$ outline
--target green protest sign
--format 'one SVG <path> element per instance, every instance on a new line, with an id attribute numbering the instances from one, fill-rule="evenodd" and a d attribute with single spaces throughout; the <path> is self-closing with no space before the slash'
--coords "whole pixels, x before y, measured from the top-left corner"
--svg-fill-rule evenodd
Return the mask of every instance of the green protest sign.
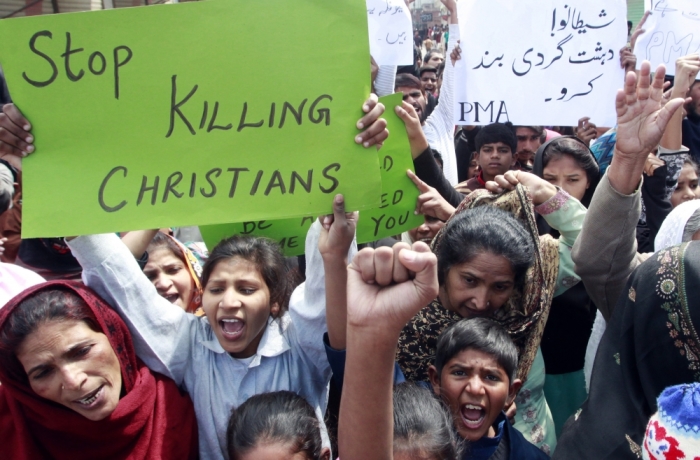
<path id="1" fill-rule="evenodd" d="M 424 219 L 423 215 L 415 215 L 416 200 L 420 194 L 418 190 L 406 173 L 407 169 L 414 169 L 404 122 L 395 114 L 394 107 L 401 104 L 402 94 L 398 93 L 379 99 L 387 107 L 383 116 L 387 121 L 387 125 L 390 135 L 378 153 L 381 172 L 382 190 L 380 207 L 360 212 L 357 230 L 357 243 L 364 243 L 378 240 L 390 236 L 397 235 L 403 232 L 421 225 Z"/>
<path id="2" fill-rule="evenodd" d="M 401 104 L 402 95 L 398 93 L 378 99 L 387 108 L 383 116 L 387 121 L 387 126 L 391 134 L 378 153 L 381 171 L 382 187 L 381 201 L 382 207 L 361 212 L 357 230 L 357 242 L 362 243 L 373 241 L 417 227 L 423 222 L 423 216 L 414 214 L 415 204 L 419 193 L 412 181 L 406 176 L 406 170 L 413 168 L 409 145 L 403 121 L 395 114 L 394 107 Z M 238 234 L 244 234 L 268 237 L 279 242 L 286 256 L 295 256 L 305 253 L 304 245 L 306 234 L 314 219 L 308 216 L 297 218 L 236 223 L 204 226 L 200 226 L 200 231 L 207 246 L 211 250 L 221 239 Z"/>
<path id="3" fill-rule="evenodd" d="M 206 246 L 210 251 L 223 239 L 235 235 L 248 235 L 261 236 L 273 239 L 279 243 L 286 257 L 301 255 L 305 253 L 305 242 L 307 233 L 316 218 L 309 216 L 275 220 L 266 220 L 228 224 L 208 225 L 199 227 Z"/>
<path id="4" fill-rule="evenodd" d="M 381 193 L 376 151 L 353 144 L 361 105 L 369 92 L 366 5 L 354 0 L 269 0 L 262 2 L 213 0 L 201 2 L 0 20 L 1 61 L 13 99 L 33 124 L 37 151 L 24 161 L 23 237 L 45 237 L 175 226 L 200 225 L 324 214 L 331 211 L 332 195 L 343 193 L 351 210 L 377 207 Z"/>

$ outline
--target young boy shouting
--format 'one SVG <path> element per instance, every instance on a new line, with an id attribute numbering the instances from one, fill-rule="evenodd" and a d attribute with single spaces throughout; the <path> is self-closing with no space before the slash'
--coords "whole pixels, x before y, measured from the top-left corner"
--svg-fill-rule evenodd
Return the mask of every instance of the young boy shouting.
<path id="1" fill-rule="evenodd" d="M 528 441 L 507 420 L 504 409 L 513 402 L 522 384 L 520 380 L 515 378 L 518 360 L 517 350 L 507 333 L 499 324 L 485 318 L 464 319 L 445 330 L 439 338 L 436 351 L 435 364 L 429 368 L 429 375 L 434 393 L 446 403 L 452 413 L 455 429 L 462 438 L 469 441 L 468 453 L 462 458 L 471 460 L 530 459 L 545 459 L 550 458 Z"/>

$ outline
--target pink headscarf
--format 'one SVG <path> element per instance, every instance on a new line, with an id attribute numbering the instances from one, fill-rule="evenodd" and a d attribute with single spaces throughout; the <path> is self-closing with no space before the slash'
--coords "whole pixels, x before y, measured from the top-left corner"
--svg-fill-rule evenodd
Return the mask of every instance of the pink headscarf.
<path id="1" fill-rule="evenodd" d="M 16 265 L 7 263 L 0 263 L 0 308 L 2 308 L 8 301 L 27 288 L 45 282 L 42 277 L 34 272 Z"/>

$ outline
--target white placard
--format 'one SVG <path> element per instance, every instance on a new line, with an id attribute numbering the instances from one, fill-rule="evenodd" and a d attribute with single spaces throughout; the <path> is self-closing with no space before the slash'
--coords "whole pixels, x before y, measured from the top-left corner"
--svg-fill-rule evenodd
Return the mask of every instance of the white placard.
<path id="1" fill-rule="evenodd" d="M 413 40 L 412 21 L 409 10 L 403 0 L 366 0 L 370 45 L 370 52 L 378 65 L 413 65 Z"/>
<path id="2" fill-rule="evenodd" d="M 645 6 L 647 10 L 651 10 L 652 14 L 648 17 L 643 27 L 645 31 L 638 39 L 634 51 L 637 57 L 637 68 L 645 60 L 650 61 L 653 69 L 664 63 L 668 75 L 675 75 L 675 61 L 680 57 L 695 53 L 700 53 L 700 0 L 645 0 Z"/>
<path id="3" fill-rule="evenodd" d="M 462 58 L 456 65 L 455 123 L 461 125 L 480 125 L 510 121 L 517 125 L 576 126 L 580 117 L 588 116 L 597 126 L 614 126 L 616 121 L 614 101 L 617 89 L 623 86 L 624 71 L 620 67 L 619 51 L 627 41 L 626 4 L 624 0 L 462 0 L 458 3 L 462 51 Z"/>

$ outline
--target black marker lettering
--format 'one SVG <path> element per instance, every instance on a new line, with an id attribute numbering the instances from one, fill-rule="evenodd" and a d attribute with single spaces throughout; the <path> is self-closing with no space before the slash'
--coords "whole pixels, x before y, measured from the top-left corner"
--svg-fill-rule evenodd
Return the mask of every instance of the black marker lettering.
<path id="1" fill-rule="evenodd" d="M 186 97 L 176 104 L 176 99 L 177 91 L 176 80 L 177 76 L 173 74 L 172 79 L 171 104 L 170 115 L 170 124 L 169 129 L 165 137 L 170 137 L 174 129 L 175 113 L 177 113 L 188 128 L 191 134 L 195 135 L 196 133 L 191 124 L 183 114 L 180 109 L 181 106 L 187 102 L 190 98 L 198 90 L 198 85 L 195 85 Z"/>
<path id="2" fill-rule="evenodd" d="M 259 170 L 256 176 L 255 180 L 251 189 L 250 195 L 252 196 L 256 194 L 261 179 L 263 174 L 263 170 Z"/>
<path id="3" fill-rule="evenodd" d="M 113 53 L 114 59 L 114 70 L 115 92 L 115 98 L 119 100 L 119 68 L 127 64 L 132 58 L 133 54 L 130 48 L 126 46 L 119 46 L 114 49 Z M 127 54 L 124 60 L 119 61 L 119 50 L 126 50 Z"/>
<path id="4" fill-rule="evenodd" d="M 237 131 L 239 132 L 243 130 L 244 128 L 249 127 L 253 127 L 257 128 L 262 126 L 264 122 L 264 120 L 260 120 L 259 122 L 255 123 L 245 123 L 245 119 L 247 114 L 248 106 L 247 102 L 244 102 L 244 105 L 240 121 L 238 127 Z"/>
<path id="5" fill-rule="evenodd" d="M 157 199 L 159 180 L 159 176 L 155 176 L 153 186 L 149 187 L 147 185 L 147 176 L 143 175 L 142 182 L 136 205 L 139 206 L 143 199 L 144 194 L 148 191 L 152 191 L 151 204 L 155 205 Z"/>
<path id="6" fill-rule="evenodd" d="M 101 52 L 97 51 L 90 55 L 88 62 L 88 66 L 90 71 L 95 75 L 99 75 L 103 74 L 106 69 L 106 65 L 107 65 L 105 56 Z M 102 62 L 100 71 L 95 70 L 94 66 L 94 62 L 98 56 Z"/>
<path id="7" fill-rule="evenodd" d="M 22 73 L 24 79 L 30 84 L 36 87 L 45 87 L 52 83 L 58 77 L 58 70 L 54 61 L 47 55 L 40 51 L 36 47 L 36 41 L 39 37 L 44 36 L 52 39 L 52 32 L 46 30 L 35 33 L 29 41 L 29 47 L 34 53 L 43 58 L 48 62 L 52 69 L 52 74 L 47 81 L 36 81 L 29 78 L 25 72 Z"/>
<path id="8" fill-rule="evenodd" d="M 175 188 L 181 181 L 184 175 L 180 172 L 173 173 L 167 178 L 163 196 L 162 203 L 166 203 L 170 193 L 174 194 L 177 198 L 181 198 L 184 194 L 182 192 L 178 192 Z M 172 178 L 176 178 L 174 182 Z"/>
<path id="9" fill-rule="evenodd" d="M 379 228 L 380 225 L 382 220 L 384 219 L 385 215 L 383 215 L 378 219 L 374 218 L 376 217 L 371 217 L 371 218 L 374 222 L 375 223 L 373 236 L 377 236 Z"/>
<path id="10" fill-rule="evenodd" d="M 389 205 L 388 201 L 386 199 L 388 195 L 387 193 L 383 193 L 380 198 L 380 207 L 378 208 L 382 209 L 388 207 Z"/>
<path id="11" fill-rule="evenodd" d="M 189 197 L 192 198 L 195 196 L 196 186 L 196 173 L 192 173 L 191 180 L 190 188 Z"/>
<path id="12" fill-rule="evenodd" d="M 124 176 L 125 178 L 127 175 L 127 168 L 122 166 L 117 166 L 110 171 L 102 182 L 99 189 L 98 198 L 99 203 L 102 209 L 107 212 L 115 212 L 120 210 L 128 203 L 124 200 L 115 206 L 110 206 L 105 203 L 104 198 L 104 193 L 106 186 L 108 182 L 115 173 L 120 170 L 123 170 Z"/>
<path id="13" fill-rule="evenodd" d="M 217 179 L 221 175 L 222 171 L 220 168 L 215 168 L 207 172 L 206 177 L 207 182 L 211 185 L 211 192 L 206 193 L 204 187 L 200 188 L 200 193 L 206 198 L 210 198 L 215 196 L 217 189 L 215 184 L 211 178 L 212 173 L 213 175 L 214 173 Z"/>
<path id="14" fill-rule="evenodd" d="M 272 175 L 272 176 L 264 193 L 265 196 L 268 196 L 273 188 L 279 187 L 282 195 L 286 193 L 286 188 L 279 170 L 275 170 Z"/>
<path id="15" fill-rule="evenodd" d="M 199 129 L 203 129 L 206 123 L 207 116 L 208 112 L 208 101 L 204 101 L 204 104 L 202 117 L 200 122 Z"/>
<path id="16" fill-rule="evenodd" d="M 272 128 L 274 125 L 274 121 L 276 105 L 274 102 L 271 105 L 271 107 L 269 121 L 268 127 Z"/>
<path id="17" fill-rule="evenodd" d="M 318 97 L 311 105 L 309 109 L 308 116 L 310 121 L 315 124 L 318 124 L 324 121 L 326 126 L 330 125 L 331 117 L 330 108 L 323 108 L 316 111 L 316 107 L 321 100 L 326 99 L 332 102 L 333 98 L 329 95 L 325 94 Z"/>
<path id="18" fill-rule="evenodd" d="M 286 101 L 283 106 L 281 118 L 279 128 L 283 128 L 286 118 L 287 110 L 291 111 L 298 125 L 302 125 L 302 117 L 303 109 L 308 99 L 304 99 L 299 106 L 298 110 L 295 110 L 293 106 Z"/>
<path id="19" fill-rule="evenodd" d="M 307 180 L 308 181 L 304 182 L 300 175 L 295 171 L 292 172 L 289 194 L 294 194 L 297 180 L 307 193 L 311 193 L 312 181 L 313 169 L 309 169 L 307 176 Z"/>
<path id="20" fill-rule="evenodd" d="M 84 74 L 84 70 L 80 70 L 77 75 L 73 73 L 70 67 L 70 55 L 78 53 L 83 51 L 85 49 L 81 48 L 71 50 L 71 36 L 70 32 L 66 32 L 66 49 L 65 53 L 61 54 L 64 59 L 65 68 L 67 76 L 71 81 L 76 82 L 82 78 Z"/>
<path id="21" fill-rule="evenodd" d="M 334 177 L 328 174 L 330 170 L 334 170 L 337 172 L 341 167 L 341 165 L 337 163 L 333 163 L 325 168 L 322 173 L 324 177 L 332 181 L 333 184 L 328 188 L 323 187 L 319 183 L 319 187 L 322 192 L 328 194 L 333 192 L 339 185 L 339 181 Z"/>
<path id="22" fill-rule="evenodd" d="M 228 167 L 227 172 L 232 172 L 234 173 L 229 194 L 229 198 L 233 198 L 237 187 L 237 184 L 240 172 L 246 172 L 250 170 L 247 168 L 229 168 Z"/>
<path id="23" fill-rule="evenodd" d="M 210 132 L 215 129 L 226 130 L 228 130 L 232 128 L 232 124 L 230 122 L 229 124 L 225 126 L 215 125 L 216 118 L 217 116 L 219 105 L 219 101 L 215 102 L 212 117 L 208 126 L 207 132 Z"/>

